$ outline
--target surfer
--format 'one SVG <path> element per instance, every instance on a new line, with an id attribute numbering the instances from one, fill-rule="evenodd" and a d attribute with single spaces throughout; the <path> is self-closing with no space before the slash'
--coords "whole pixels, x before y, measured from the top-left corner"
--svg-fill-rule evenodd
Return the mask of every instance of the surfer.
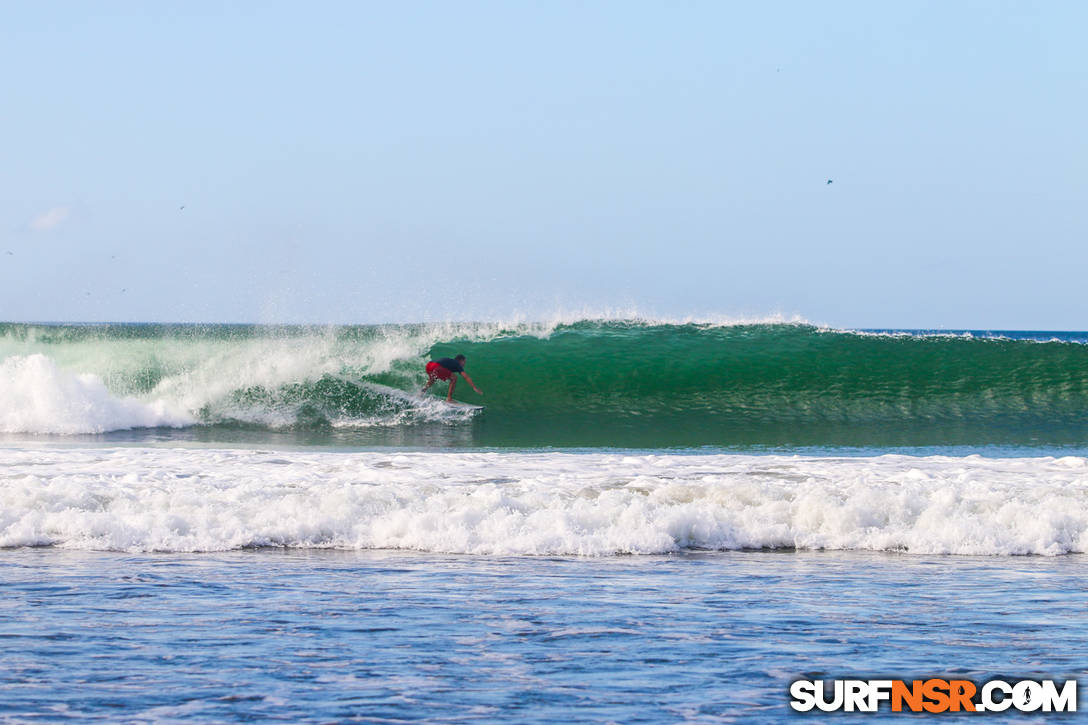
<path id="1" fill-rule="evenodd" d="M 453 358 L 442 358 L 436 361 L 427 362 L 426 369 L 428 380 L 421 392 L 425 394 L 432 385 L 438 380 L 449 380 L 447 402 L 452 402 L 452 397 L 456 383 L 456 376 L 458 372 L 479 395 L 484 395 L 475 385 L 464 369 L 466 358 L 462 353 Z"/>

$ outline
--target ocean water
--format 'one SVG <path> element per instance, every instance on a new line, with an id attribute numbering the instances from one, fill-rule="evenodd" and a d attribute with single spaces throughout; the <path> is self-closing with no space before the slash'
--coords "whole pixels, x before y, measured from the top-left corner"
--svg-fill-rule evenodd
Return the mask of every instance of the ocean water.
<path id="1" fill-rule="evenodd" d="M 0 720 L 171 722 L 179 721 L 388 722 L 779 722 L 790 717 L 788 683 L 795 678 L 956 675 L 964 679 L 1083 676 L 1088 654 L 1084 623 L 1088 562 L 1085 557 L 964 557 L 855 552 L 711 552 L 599 558 L 440 555 L 420 552 L 263 549 L 196 555 L 21 549 L 0 557 L 5 597 L 0 602 Z M 843 716 L 831 721 L 870 721 L 873 716 Z"/>
<path id="2" fill-rule="evenodd" d="M 15 721 L 412 721 L 777 722 L 790 716 L 787 687 L 797 678 L 958 676 L 976 679 L 1078 678 L 1088 669 L 1088 562 L 1088 334 L 1071 332 L 832 330 L 801 323 L 664 322 L 639 320 L 332 327 L 201 325 L 0 325 L 0 687 L 0 719 Z M 460 383 L 455 398 L 487 406 L 478 413 L 417 396 L 425 360 L 463 352 L 483 398 Z"/>

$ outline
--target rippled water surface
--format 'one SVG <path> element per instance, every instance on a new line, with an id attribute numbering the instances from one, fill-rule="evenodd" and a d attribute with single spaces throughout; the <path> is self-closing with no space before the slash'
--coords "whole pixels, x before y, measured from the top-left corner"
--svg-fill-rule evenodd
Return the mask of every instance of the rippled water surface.
<path id="1" fill-rule="evenodd" d="M 0 551 L 0 719 L 19 721 L 279 720 L 292 722 L 367 721 L 716 721 L 775 722 L 789 715 L 787 687 L 797 677 L 953 674 L 970 678 L 1075 677 L 1088 675 L 1088 557 L 955 557 L 856 552 L 732 552 L 601 558 L 476 557 L 412 553 L 260 550 L 210 554 L 128 554 L 66 551 L 50 548 Z"/>

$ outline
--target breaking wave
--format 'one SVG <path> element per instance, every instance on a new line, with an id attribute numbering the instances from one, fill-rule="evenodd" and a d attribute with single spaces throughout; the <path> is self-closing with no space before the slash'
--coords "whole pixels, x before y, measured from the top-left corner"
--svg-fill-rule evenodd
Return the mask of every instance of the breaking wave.
<path id="1" fill-rule="evenodd" d="M 1062 333 L 1021 334 L 836 331 L 797 322 L 660 322 L 640 320 L 578 320 L 563 322 L 319 327 L 112 325 L 71 326 L 0 325 L 0 433 L 75 434 L 149 428 L 339 431 L 468 425 L 470 443 L 485 444 L 654 447 L 747 444 L 941 445 L 961 443 L 1082 444 L 1088 441 L 1088 347 L 1079 336 Z M 469 356 L 468 370 L 487 397 L 482 399 L 462 383 L 456 397 L 488 407 L 479 417 L 417 396 L 427 358 L 458 353 Z"/>

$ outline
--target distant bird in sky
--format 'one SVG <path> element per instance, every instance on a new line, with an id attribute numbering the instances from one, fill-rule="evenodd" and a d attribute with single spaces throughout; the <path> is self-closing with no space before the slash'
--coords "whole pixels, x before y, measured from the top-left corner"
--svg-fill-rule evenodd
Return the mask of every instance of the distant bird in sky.
<path id="1" fill-rule="evenodd" d="M 14 253 L 10 250 L 5 253 L 8 255 L 14 256 Z"/>
<path id="2" fill-rule="evenodd" d="M 181 205 L 179 208 L 179 211 L 185 209 L 185 205 Z"/>
<path id="3" fill-rule="evenodd" d="M 828 179 L 826 183 L 829 185 L 833 183 L 833 181 L 832 179 Z"/>

